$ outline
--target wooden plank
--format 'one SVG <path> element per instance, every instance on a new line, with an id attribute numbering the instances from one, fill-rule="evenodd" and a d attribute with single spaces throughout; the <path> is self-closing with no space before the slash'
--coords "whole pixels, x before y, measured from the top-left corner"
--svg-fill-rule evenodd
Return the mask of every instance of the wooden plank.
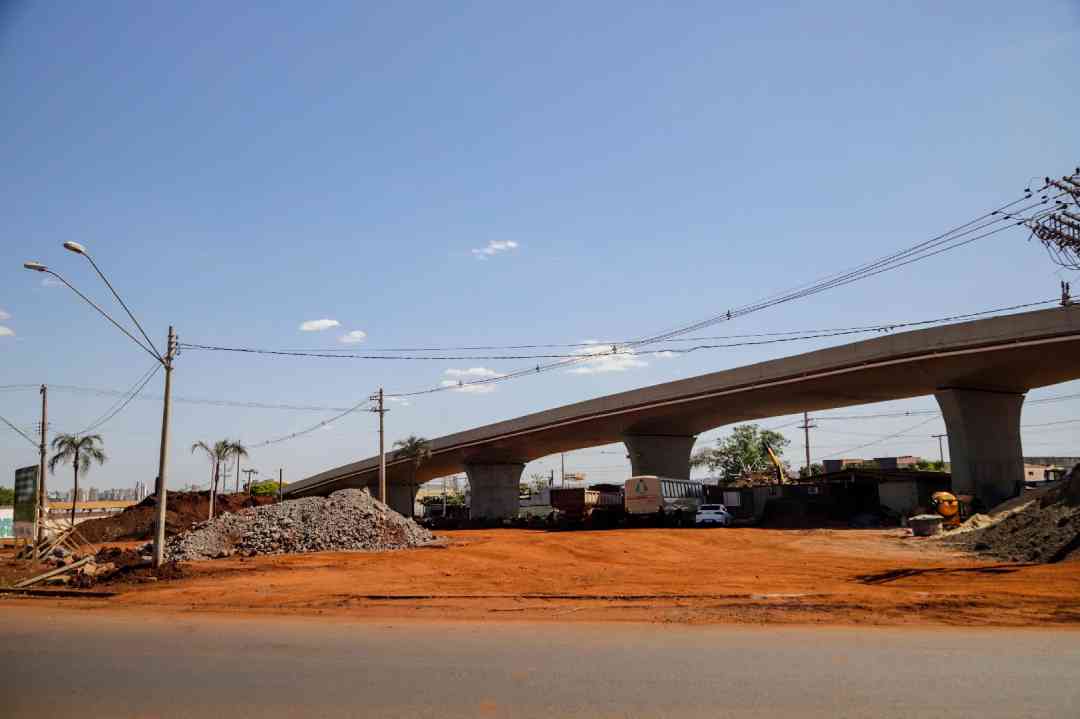
<path id="1" fill-rule="evenodd" d="M 13 586 L 17 589 L 27 587 L 49 578 L 63 574 L 78 568 L 91 561 L 94 557 L 87 557 L 72 564 L 63 566 L 45 573 L 20 582 Z"/>
<path id="2" fill-rule="evenodd" d="M 0 588 L 0 596 L 5 594 L 44 597 L 76 598 L 80 597 L 97 598 L 106 598 L 116 596 L 117 592 L 105 591 L 93 591 L 70 589 L 20 588 Z"/>

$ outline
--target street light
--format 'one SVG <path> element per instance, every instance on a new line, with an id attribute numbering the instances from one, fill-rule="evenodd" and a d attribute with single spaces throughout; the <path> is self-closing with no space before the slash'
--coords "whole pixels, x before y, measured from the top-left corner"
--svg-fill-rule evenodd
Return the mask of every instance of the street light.
<path id="1" fill-rule="evenodd" d="M 164 560 L 166 500 L 166 476 L 171 406 L 171 377 L 176 350 L 176 338 L 173 326 L 169 327 L 165 355 L 160 353 L 115 289 L 98 267 L 84 246 L 75 242 L 63 242 L 65 248 L 86 258 L 138 329 L 145 342 L 139 340 L 99 306 L 60 275 L 39 262 L 24 262 L 24 268 L 51 275 L 64 284 L 86 302 L 143 350 L 156 359 L 165 368 L 165 382 L 158 472 L 155 485 L 157 504 L 153 549 L 153 562 L 155 567 L 160 567 Z"/>

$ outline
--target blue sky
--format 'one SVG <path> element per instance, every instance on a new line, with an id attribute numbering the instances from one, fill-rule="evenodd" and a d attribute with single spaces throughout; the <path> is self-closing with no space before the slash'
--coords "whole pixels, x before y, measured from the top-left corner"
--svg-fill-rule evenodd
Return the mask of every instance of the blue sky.
<path id="1" fill-rule="evenodd" d="M 0 384 L 48 384 L 125 389 L 150 367 L 150 360 L 62 287 L 46 287 L 20 263 L 38 258 L 102 301 L 106 294 L 87 264 L 60 248 L 64 239 L 86 243 L 157 340 L 172 322 L 186 342 L 271 347 L 339 347 L 346 331 L 367 333 L 355 348 L 556 342 L 627 338 L 701 318 L 928 238 L 1018 196 L 1031 177 L 1069 172 L 1079 161 L 1080 4 L 1062 2 L 681 4 L 505 3 L 282 4 L 6 3 L 0 13 L 1 157 L 0 306 L 12 335 L 0 336 Z M 858 284 L 723 325 L 708 334 L 745 333 L 923 319 L 1055 297 L 1063 274 L 1018 230 Z M 382 386 L 392 391 L 440 385 L 454 369 L 515 370 L 521 362 L 363 362 L 235 356 L 189 351 L 176 362 L 175 394 L 182 397 L 346 407 Z M 446 392 L 392 407 L 388 436 L 438 435 L 576 400 L 811 349 L 824 341 L 665 358 L 648 355 L 604 373 L 557 373 L 503 383 L 490 393 Z M 176 404 L 171 484 L 204 481 L 204 462 L 186 452 L 192 441 L 230 436 L 252 443 L 304 429 L 328 414 Z M 375 416 L 359 413 L 306 437 L 257 451 L 250 462 L 266 474 L 283 465 L 288 480 L 373 453 Z M 87 481 L 103 487 L 153 480 L 160 405 L 140 399 L 102 428 L 112 461 Z M 843 450 L 916 424 L 909 418 L 830 424 L 814 434 L 815 456 Z M 74 431 L 104 412 L 115 399 L 55 390 L 51 399 L 53 428 Z M 1080 432 L 1069 425 L 1024 436 L 1028 454 L 1080 453 Z M 571 454 L 567 469 L 585 468 L 595 480 L 622 477 L 626 464 L 615 448 Z M 936 453 L 935 421 L 858 454 Z M 0 481 L 34 458 L 32 448 L 6 427 L 0 434 Z M 0 391 L 0 414 L 26 426 L 37 419 L 34 392 Z M 1025 423 L 1072 418 L 1077 403 L 1062 402 L 1026 409 Z M 319 333 L 298 328 L 318 318 L 340 323 Z M 927 397 L 889 406 L 932 408 Z M 801 441 L 793 431 L 789 458 L 801 457 Z M 1075 385 L 1039 391 L 1042 397 L 1077 390 Z"/>

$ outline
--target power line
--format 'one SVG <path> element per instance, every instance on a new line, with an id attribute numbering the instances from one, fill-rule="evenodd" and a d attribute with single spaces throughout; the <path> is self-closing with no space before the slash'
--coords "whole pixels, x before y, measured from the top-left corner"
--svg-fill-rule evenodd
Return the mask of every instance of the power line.
<path id="1" fill-rule="evenodd" d="M 337 351 L 315 351 L 264 349 L 249 347 L 232 347 L 197 344 L 184 344 L 184 349 L 278 356 L 339 359 L 406 361 L 467 361 L 490 360 L 545 359 L 593 359 L 612 356 L 637 356 L 637 352 L 625 343 L 615 342 L 536 346 L 584 346 L 596 348 L 606 347 L 610 344 L 611 349 L 593 353 L 498 355 L 409 355 L 344 353 Z M 770 338 L 722 344 L 664 348 L 649 350 L 654 353 L 688 354 L 701 350 L 722 349 L 751 346 L 756 346 L 875 332 L 889 332 L 902 328 L 945 323 L 1005 312 L 1058 303 L 1057 298 L 968 313 L 954 315 L 926 320 L 884 323 L 870 326 L 828 330 L 808 330 L 798 336 L 778 336 L 793 334 L 789 332 L 753 335 Z"/>
<path id="2" fill-rule="evenodd" d="M 174 397 L 172 401 L 181 403 L 213 406 L 230 407 L 250 409 L 264 409 L 319 412 L 340 412 L 346 409 L 341 407 L 287 404 L 241 401 L 220 400 L 178 397 Z M 67 385 L 50 385 L 50 389 L 74 394 L 91 395 L 107 397 L 123 397 L 127 395 L 127 391 L 112 389 L 87 387 Z M 158 395 L 139 394 L 135 399 L 153 401 L 161 401 L 162 397 Z"/>
<path id="3" fill-rule="evenodd" d="M 644 338 L 635 343 L 649 344 L 683 334 L 783 303 L 802 298 L 857 281 L 928 258 L 984 238 L 1031 220 L 1043 213 L 1036 213 L 1031 217 L 1014 220 L 1019 214 L 1048 203 L 1052 199 L 1048 196 L 1013 213 L 1004 212 L 1009 207 L 1032 198 L 1029 189 L 1027 195 L 947 232 L 886 257 L 828 277 L 806 286 L 774 295 L 752 304 L 736 308 L 695 323 Z M 1009 220 L 1005 226 L 961 240 L 957 239 Z M 978 224 L 988 217 L 995 217 L 990 221 Z"/>
<path id="4" fill-rule="evenodd" d="M 366 399 L 361 402 L 332 417 L 322 421 L 306 429 L 291 434 L 250 445 L 251 448 L 259 448 L 276 444 L 306 435 L 330 424 L 352 413 L 360 410 L 371 404 L 372 399 Z"/>
<path id="5" fill-rule="evenodd" d="M 33 439 L 17 426 L 2 416 L 0 416 L 0 421 L 1 421 L 18 434 L 32 444 L 36 448 L 40 447 L 39 446 L 38 442 Z"/>
<path id="6" fill-rule="evenodd" d="M 463 388 L 467 386 L 476 386 L 506 381 L 517 378 L 568 367 L 595 358 L 586 355 L 572 359 L 565 359 L 543 365 L 541 364 L 493 377 L 488 377 L 452 385 L 442 385 L 418 391 L 393 393 L 387 396 L 400 397 L 410 397 Z M 629 344 L 638 346 L 657 342 L 679 334 L 685 334 L 715 323 L 726 320 L 795 299 L 793 294 L 772 302 L 765 302 L 745 308 L 729 311 L 724 315 L 717 316 L 699 323 L 663 334 L 643 339 Z M 1025 220 L 1012 221 L 1015 216 L 1009 213 L 1010 224 L 992 231 L 964 240 L 950 247 L 935 250 L 928 254 L 905 261 L 893 267 L 879 268 L 863 277 L 845 278 L 837 284 L 821 287 L 801 296 L 806 296 L 828 289 L 833 286 L 839 286 L 913 262 L 996 233 L 1023 223 Z M 1041 201 L 1021 210 L 1021 212 L 1049 201 L 1046 196 Z M 1028 198 L 1023 198 L 1004 207 L 1006 207 Z M 995 210 L 990 214 L 997 214 L 1000 210 Z"/>
<path id="7" fill-rule="evenodd" d="M 155 363 L 148 372 L 143 375 L 136 383 L 130 391 L 126 398 L 115 404 L 100 417 L 89 426 L 77 434 L 86 434 L 99 428 L 105 424 L 126 408 L 139 394 L 162 367 L 161 363 Z"/>
<path id="8" fill-rule="evenodd" d="M 737 308 L 696 323 L 627 343 L 627 347 L 643 346 L 681 335 L 724 321 L 841 286 L 928 258 L 1033 220 L 1049 211 L 1040 211 L 1029 217 L 1021 217 L 1020 214 L 1050 202 L 1051 196 L 1045 195 L 1038 201 L 1013 212 L 1006 212 L 1010 207 L 1033 198 L 1032 190 L 1026 189 L 1025 196 L 926 241 L 848 271 L 833 275 L 811 285 L 769 297 L 756 303 Z M 388 397 L 405 398 L 506 381 L 566 367 L 603 357 L 592 352 L 560 358 L 556 361 L 489 377 L 452 384 L 443 384 L 418 391 L 387 393 Z M 963 239 L 958 239 L 1005 221 L 1004 226 Z M 618 347 L 613 345 L 611 354 L 618 354 Z M 1044 191 L 1049 185 L 1044 185 L 1038 192 Z M 995 218 L 987 222 L 981 222 L 990 217 Z M 234 348 L 240 350 L 252 348 Z"/>
<path id="9" fill-rule="evenodd" d="M 824 458 L 832 457 L 838 455 L 842 455 L 874 445 L 890 439 L 902 436 L 907 433 L 931 422 L 938 420 L 940 418 L 936 416 L 929 418 L 896 433 L 883 436 L 876 440 L 843 450 L 839 452 L 835 452 L 825 455 Z"/>

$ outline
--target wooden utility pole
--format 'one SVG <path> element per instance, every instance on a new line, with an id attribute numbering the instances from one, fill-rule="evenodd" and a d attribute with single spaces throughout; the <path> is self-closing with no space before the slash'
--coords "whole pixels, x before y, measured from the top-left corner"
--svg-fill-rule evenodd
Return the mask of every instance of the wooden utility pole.
<path id="1" fill-rule="evenodd" d="M 251 494 L 252 482 L 252 475 L 258 473 L 258 470 L 253 468 L 249 468 L 242 471 L 247 475 L 247 490 L 249 495 Z"/>
<path id="2" fill-rule="evenodd" d="M 165 374 L 160 446 L 159 447 L 159 469 L 155 484 L 155 492 L 157 502 L 153 542 L 153 566 L 157 568 L 162 566 L 164 562 L 166 511 L 167 500 L 166 487 L 171 406 L 171 384 L 173 365 L 177 347 L 177 338 L 174 328 L 170 325 L 168 332 L 166 352 L 162 362 Z"/>
<path id="3" fill-rule="evenodd" d="M 805 458 L 806 464 L 806 475 L 809 479 L 811 475 L 811 452 L 810 445 L 809 430 L 817 426 L 816 424 L 811 424 L 808 417 L 808 412 L 804 411 L 803 424 L 799 426 L 804 429 Z"/>
<path id="4" fill-rule="evenodd" d="M 283 501 L 283 468 L 279 468 L 279 483 L 278 500 L 279 502 Z"/>
<path id="5" fill-rule="evenodd" d="M 378 474 L 379 494 L 379 501 L 385 504 L 387 503 L 387 489 L 386 466 L 384 428 L 384 416 L 386 412 L 384 401 L 384 391 L 381 387 L 377 393 L 370 398 L 371 401 L 377 402 L 377 407 L 368 411 L 376 412 L 379 416 L 379 470 Z"/>
<path id="6" fill-rule="evenodd" d="M 935 434 L 930 437 L 935 438 L 939 441 L 939 458 L 942 465 L 944 469 L 943 441 L 942 443 L 943 438 L 947 437 L 947 434 Z"/>
<path id="7" fill-rule="evenodd" d="M 37 501 L 35 509 L 34 546 L 34 555 L 36 560 L 38 553 L 43 546 L 45 525 L 48 514 L 47 505 L 47 498 L 45 486 L 47 450 L 47 386 L 43 384 L 39 390 L 42 398 L 39 452 L 39 472 L 37 492 Z"/>

